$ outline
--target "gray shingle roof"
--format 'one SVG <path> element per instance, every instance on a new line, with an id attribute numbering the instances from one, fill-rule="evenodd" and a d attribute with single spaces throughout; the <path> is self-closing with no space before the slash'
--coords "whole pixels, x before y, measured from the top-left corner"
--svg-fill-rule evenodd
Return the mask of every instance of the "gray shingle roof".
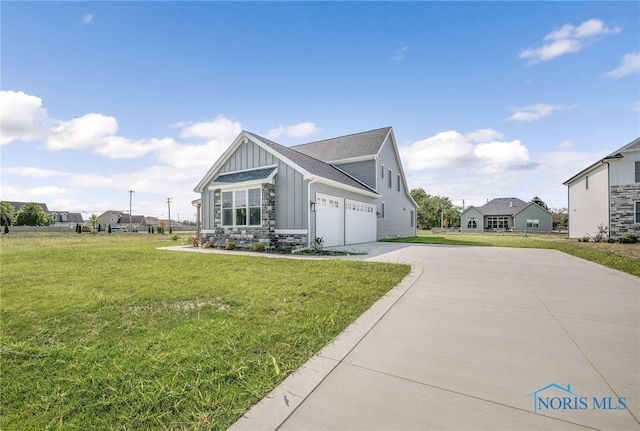
<path id="1" fill-rule="evenodd" d="M 322 161 L 328 162 L 346 159 L 377 155 L 386 138 L 391 130 L 391 126 L 379 129 L 323 140 L 294 146 L 290 148 Z"/>
<path id="2" fill-rule="evenodd" d="M 508 197 L 506 198 L 496 198 L 482 206 L 477 208 L 483 215 L 514 215 L 530 204 L 515 197 Z"/>
<path id="3" fill-rule="evenodd" d="M 276 167 L 271 167 L 269 168 L 259 169 L 255 169 L 247 171 L 238 172 L 226 174 L 222 174 L 215 178 L 214 183 L 235 183 L 248 181 L 259 180 L 267 178 L 273 173 Z"/>
<path id="4" fill-rule="evenodd" d="M 250 132 L 245 132 L 271 148 L 291 161 L 312 174 L 353 187 L 366 191 L 376 193 L 374 190 L 350 176 L 334 166 L 312 157 L 297 151 L 292 148 L 285 147 L 272 141 Z"/>

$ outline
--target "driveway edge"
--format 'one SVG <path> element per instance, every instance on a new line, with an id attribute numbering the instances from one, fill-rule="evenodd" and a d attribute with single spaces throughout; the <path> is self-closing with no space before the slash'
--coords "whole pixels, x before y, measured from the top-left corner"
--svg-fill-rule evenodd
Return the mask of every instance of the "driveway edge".
<path id="1" fill-rule="evenodd" d="M 256 404 L 228 429 L 229 431 L 256 430 L 277 430 L 287 419 L 324 380 L 346 357 L 409 289 L 424 272 L 421 266 L 412 265 L 410 273 L 396 286 L 376 302 L 341 333 L 330 343 L 289 376 L 263 399 Z"/>

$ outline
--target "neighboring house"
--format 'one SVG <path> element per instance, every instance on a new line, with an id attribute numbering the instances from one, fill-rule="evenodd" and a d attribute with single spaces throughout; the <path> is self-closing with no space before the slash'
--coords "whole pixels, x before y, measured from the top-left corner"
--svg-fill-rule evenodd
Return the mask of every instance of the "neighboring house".
<path id="1" fill-rule="evenodd" d="M 112 229 L 116 228 L 124 230 L 128 230 L 130 226 L 134 229 L 146 229 L 147 225 L 146 219 L 144 215 L 133 215 L 130 220 L 129 214 L 121 211 L 109 210 L 98 216 L 98 219 L 102 229 L 106 230 L 110 224 Z"/>
<path id="2" fill-rule="evenodd" d="M 479 207 L 472 206 L 466 209 L 461 215 L 461 229 L 464 231 L 471 231 L 482 232 L 483 230 L 494 231 L 536 231 L 547 232 L 552 231 L 553 221 L 551 212 L 533 202 L 526 202 L 520 199 L 513 197 L 495 198 L 484 205 Z"/>
<path id="3" fill-rule="evenodd" d="M 84 224 L 84 220 L 81 213 L 77 213 L 65 211 L 52 211 L 48 214 L 53 217 L 54 223 L 59 223 L 80 224 Z"/>
<path id="4" fill-rule="evenodd" d="M 117 225 L 120 218 L 124 213 L 120 211 L 109 210 L 98 216 L 99 223 L 102 229 L 106 230 L 110 224 L 112 228 Z"/>
<path id="5" fill-rule="evenodd" d="M 625 146 L 615 151 L 581 171 L 563 183 L 568 186 L 569 224 L 569 238 L 578 238 L 598 233 L 599 226 L 609 227 L 609 236 L 616 239 L 629 233 L 640 234 L 640 137 Z"/>
<path id="6" fill-rule="evenodd" d="M 228 241 L 240 246 L 249 246 L 255 242 L 261 242 L 268 247 L 310 246 L 316 238 L 322 238 L 326 246 L 362 243 L 390 237 L 412 236 L 416 234 L 416 204 L 409 192 L 392 129 L 386 128 L 290 147 L 286 147 L 244 130 L 210 169 L 194 190 L 201 195 L 202 231 L 203 240 L 222 246 Z"/>

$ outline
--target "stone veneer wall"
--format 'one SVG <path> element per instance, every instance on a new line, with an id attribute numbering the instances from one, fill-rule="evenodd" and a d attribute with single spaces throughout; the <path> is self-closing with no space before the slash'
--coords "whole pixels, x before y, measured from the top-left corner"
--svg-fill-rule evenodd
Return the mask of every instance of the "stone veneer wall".
<path id="1" fill-rule="evenodd" d="M 279 245 L 275 233 L 275 184 L 263 184 L 261 189 L 262 191 L 262 222 L 260 226 L 222 227 L 221 190 L 217 188 L 214 192 L 214 220 L 215 232 L 211 233 L 204 233 L 202 236 L 203 243 L 208 241 L 212 243 L 214 247 L 219 247 L 224 248 L 228 242 L 234 242 L 237 248 L 250 249 L 253 244 L 258 242 L 263 243 L 267 249 L 274 249 Z"/>
<path id="2" fill-rule="evenodd" d="M 610 191 L 610 234 L 610 238 L 618 238 L 629 233 L 640 234 L 640 224 L 635 224 L 634 203 L 640 200 L 640 184 L 629 184 L 625 185 L 611 186 Z"/>

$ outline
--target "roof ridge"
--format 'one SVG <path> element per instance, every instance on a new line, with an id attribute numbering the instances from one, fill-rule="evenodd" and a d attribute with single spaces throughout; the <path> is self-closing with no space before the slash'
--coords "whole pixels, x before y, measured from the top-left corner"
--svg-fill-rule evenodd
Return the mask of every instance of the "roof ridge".
<path id="1" fill-rule="evenodd" d="M 326 141 L 335 140 L 349 137 L 358 135 L 362 135 L 367 133 L 376 132 L 385 129 L 391 129 L 393 126 L 386 126 L 380 128 L 359 132 L 343 135 L 335 137 L 318 140 L 295 145 L 287 148 L 299 147 L 307 145 L 315 144 L 320 143 Z"/>

